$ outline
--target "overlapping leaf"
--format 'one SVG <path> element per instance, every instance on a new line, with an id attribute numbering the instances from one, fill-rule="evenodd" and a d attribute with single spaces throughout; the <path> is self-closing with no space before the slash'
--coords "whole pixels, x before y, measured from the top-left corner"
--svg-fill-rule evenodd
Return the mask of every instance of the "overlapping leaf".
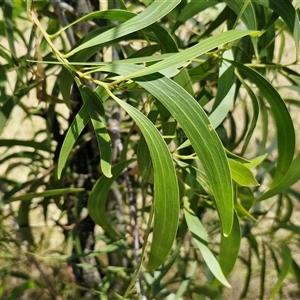
<path id="1" fill-rule="evenodd" d="M 281 16 L 287 25 L 292 35 L 295 42 L 296 50 L 296 57 L 298 57 L 299 53 L 299 47 L 300 31 L 299 18 L 297 12 L 290 1 L 288 0 L 276 1 L 278 0 L 252 0 L 253 3 L 256 3 L 264 6 L 272 10 L 280 16 Z"/>
<path id="2" fill-rule="evenodd" d="M 105 125 L 101 119 L 104 117 L 104 108 L 102 104 L 102 101 L 98 98 L 97 94 L 88 87 L 81 84 L 79 80 L 76 79 L 78 86 L 87 110 L 90 116 L 91 121 L 94 129 L 100 152 L 100 160 L 101 170 L 105 176 L 109 177 L 113 176 L 111 174 L 111 141 L 109 133 L 108 133 Z"/>
<path id="3" fill-rule="evenodd" d="M 147 90 L 165 106 L 182 127 L 200 159 L 207 174 L 210 186 L 214 194 L 217 208 L 220 218 L 221 226 L 223 234 L 228 235 L 231 230 L 233 218 L 233 196 L 231 176 L 227 158 L 224 149 L 220 140 L 209 121 L 207 116 L 201 107 L 190 94 L 177 84 L 171 80 L 158 74 L 154 74 L 141 78 L 137 78 L 136 82 L 142 86 Z M 124 75 L 130 74 L 135 71 L 142 69 L 142 67 L 129 65 L 121 65 L 115 64 L 112 66 L 104 66 L 102 70 L 112 71 Z"/>
<path id="4" fill-rule="evenodd" d="M 110 29 L 81 45 L 70 51 L 66 56 L 67 57 L 71 56 L 81 50 L 92 47 L 98 44 L 104 43 L 140 30 L 154 23 L 166 15 L 180 3 L 180 0 L 164 1 L 156 0 L 146 9 L 138 15 L 132 18 L 126 22 L 120 25 L 115 28 Z"/>
<path id="5" fill-rule="evenodd" d="M 133 119 L 139 127 L 147 143 L 153 165 L 154 173 L 154 220 L 152 246 L 150 251 L 148 265 L 148 269 L 154 269 L 158 267 L 163 263 L 173 244 L 176 235 L 179 219 L 179 192 L 175 170 L 170 153 L 166 144 L 157 130 L 148 118 L 136 109 L 125 102 L 116 99 L 118 103 Z"/>
<path id="6" fill-rule="evenodd" d="M 283 192 L 298 181 L 300 180 L 300 174 L 299 170 L 300 162 L 300 152 L 293 161 L 285 176 L 281 182 L 277 185 L 267 191 L 258 198 L 259 201 L 266 199 Z"/>
<path id="7" fill-rule="evenodd" d="M 67 161 L 69 155 L 76 141 L 80 135 L 82 131 L 90 119 L 90 117 L 87 110 L 85 106 L 83 106 L 77 114 L 67 132 L 62 146 L 60 152 L 57 169 L 57 174 L 58 180 L 60 177 L 63 169 Z"/>
<path id="8" fill-rule="evenodd" d="M 230 285 L 226 279 L 218 262 L 213 254 L 207 246 L 207 234 L 203 226 L 198 218 L 190 208 L 189 206 L 189 202 L 185 200 L 184 207 L 184 215 L 189 229 L 193 236 L 194 240 L 202 255 L 205 262 L 210 270 L 217 279 L 225 286 L 230 287 Z"/>
<path id="9" fill-rule="evenodd" d="M 88 204 L 87 209 L 88 207 L 89 214 L 96 224 L 100 225 L 107 233 L 113 237 L 120 236 L 120 233 L 114 228 L 112 224 L 109 220 L 106 215 L 106 202 L 108 193 L 117 177 L 121 175 L 124 170 L 133 160 L 125 161 L 120 163 L 116 166 L 112 168 L 112 177 L 106 177 L 104 176 L 100 177 L 94 185 L 89 197 Z"/>
<path id="10" fill-rule="evenodd" d="M 220 45 L 226 44 L 243 37 L 248 35 L 252 35 L 256 36 L 260 33 L 257 31 L 235 30 L 227 31 L 217 35 L 210 37 L 191 47 L 184 50 L 184 51 L 174 54 L 174 55 L 148 67 L 135 72 L 126 77 L 129 78 L 133 78 L 147 75 L 152 73 L 159 72 L 169 68 L 173 67 L 179 68 L 183 66 L 190 60 L 203 54 Z"/>
<path id="11" fill-rule="evenodd" d="M 240 72 L 248 77 L 258 88 L 263 97 L 267 100 L 270 105 L 274 117 L 277 130 L 278 156 L 276 170 L 273 181 L 271 185 L 271 189 L 275 187 L 282 181 L 289 169 L 293 159 L 295 148 L 295 133 L 293 123 L 291 117 L 287 108 L 283 100 L 279 94 L 269 81 L 257 72 L 256 71 L 237 62 L 231 62 Z"/>

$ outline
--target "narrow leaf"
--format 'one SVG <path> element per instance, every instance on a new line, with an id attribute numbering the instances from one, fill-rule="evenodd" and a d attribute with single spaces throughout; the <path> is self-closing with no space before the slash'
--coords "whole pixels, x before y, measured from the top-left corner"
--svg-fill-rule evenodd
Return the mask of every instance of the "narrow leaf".
<path id="1" fill-rule="evenodd" d="M 10 203 L 16 201 L 32 200 L 34 198 L 46 197 L 50 197 L 54 196 L 61 195 L 68 193 L 76 193 L 84 191 L 84 189 L 82 188 L 65 188 L 63 189 L 59 189 L 47 190 L 43 192 L 30 192 L 23 195 L 18 196 L 9 198 L 6 201 L 6 203 Z"/>
<path id="2" fill-rule="evenodd" d="M 270 188 L 276 187 L 285 176 L 292 162 L 294 154 L 295 146 L 295 133 L 292 119 L 286 106 L 283 100 L 279 94 L 269 81 L 260 74 L 254 70 L 236 62 L 232 61 L 231 63 L 243 74 L 245 75 L 257 86 L 261 93 L 270 105 L 272 113 L 273 113 L 277 130 L 278 156 L 277 162 L 277 166 L 273 181 Z"/>
<path id="3" fill-rule="evenodd" d="M 66 135 L 62 146 L 60 151 L 57 168 L 57 176 L 59 180 L 60 178 L 61 174 L 70 153 L 76 141 L 80 135 L 82 131 L 90 119 L 89 115 L 85 106 L 83 106 L 77 114 L 68 130 Z"/>
<path id="4" fill-rule="evenodd" d="M 298 57 L 299 53 L 299 41 L 300 37 L 299 18 L 297 12 L 290 1 L 266 0 L 252 0 L 253 3 L 256 3 L 264 6 L 270 9 L 271 9 L 283 19 L 287 25 L 294 39 L 296 48 L 296 57 Z"/>
<path id="5" fill-rule="evenodd" d="M 111 141 L 109 133 L 108 133 L 105 125 L 101 120 L 104 116 L 104 108 L 101 101 L 98 97 L 96 93 L 86 86 L 81 85 L 78 79 L 76 81 L 86 108 L 90 116 L 97 140 L 100 153 L 100 158 L 101 170 L 106 177 L 112 177 L 111 170 Z"/>
<path id="6" fill-rule="evenodd" d="M 234 81 L 234 68 L 230 65 L 229 65 L 227 61 L 222 60 L 222 63 L 220 67 L 218 85 L 218 89 L 212 113 L 210 114 L 209 119 L 215 129 L 223 122 L 233 105 L 235 96 L 236 85 Z M 223 57 L 229 59 L 233 59 L 233 55 L 231 50 L 227 51 L 223 54 Z"/>
<path id="7" fill-rule="evenodd" d="M 188 3 L 187 4 L 180 13 L 180 14 L 173 29 L 174 32 L 180 25 L 184 23 L 195 15 L 211 6 L 217 5 L 219 2 L 215 0 L 206 1 L 202 1 L 196 0 L 195 1 L 191 1 Z"/>
<path id="8" fill-rule="evenodd" d="M 219 257 L 219 262 L 222 269 L 224 276 L 228 276 L 233 269 L 235 263 L 238 256 L 241 240 L 241 230 L 238 218 L 236 214 L 234 214 L 234 218 L 232 231 L 228 237 L 223 236 L 221 237 L 221 241 Z"/>
<path id="9" fill-rule="evenodd" d="M 229 159 L 229 163 L 233 180 L 237 183 L 242 186 L 250 187 L 259 186 L 259 184 L 255 178 L 252 172 L 245 166 L 241 163 L 231 159 Z"/>
<path id="10" fill-rule="evenodd" d="M 195 242 L 200 251 L 205 262 L 212 273 L 223 285 L 230 288 L 230 285 L 226 279 L 218 262 L 215 257 L 207 246 L 206 247 L 207 241 L 207 235 L 205 230 L 202 224 L 198 218 L 189 206 L 189 202 L 185 200 L 184 207 L 184 213 L 187 224 L 190 231 L 191 232 Z"/>
<path id="11" fill-rule="evenodd" d="M 233 193 L 231 176 L 228 161 L 222 144 L 217 134 L 210 123 L 206 114 L 202 108 L 192 96 L 181 87 L 170 79 L 163 77 L 159 74 L 153 74 L 146 77 L 136 79 L 135 81 L 147 90 L 165 106 L 182 127 L 201 161 L 208 178 L 210 186 L 213 192 L 216 205 L 220 219 L 222 232 L 226 235 L 230 234 L 233 218 Z M 131 65 L 116 65 L 103 67 L 103 70 L 116 72 L 124 76 L 142 68 L 142 67 Z"/>
<path id="12" fill-rule="evenodd" d="M 179 219 L 179 192 L 176 174 L 172 159 L 167 146 L 156 127 L 152 124 L 150 120 L 139 111 L 125 102 L 117 99 L 115 99 L 118 103 L 133 119 L 139 127 L 147 143 L 152 161 L 154 172 L 154 214 L 153 237 L 152 244 L 149 256 L 148 269 L 155 269 L 163 263 L 167 256 L 173 244 L 177 231 Z"/>
<path id="13" fill-rule="evenodd" d="M 124 170 L 133 160 L 128 160 L 130 161 L 125 161 L 112 168 L 112 176 L 108 178 L 104 176 L 100 177 L 94 185 L 89 197 L 88 203 L 87 207 L 89 212 L 90 217 L 94 220 L 94 222 L 100 226 L 109 234 L 113 237 L 120 236 L 120 233 L 114 228 L 109 220 L 106 215 L 106 202 L 108 193 L 111 187 L 114 182 L 121 174 Z"/>
<path id="14" fill-rule="evenodd" d="M 163 70 L 171 67 L 175 67 L 179 68 L 186 64 L 190 60 L 200 56 L 214 48 L 241 38 L 248 35 L 256 35 L 260 33 L 257 31 L 249 31 L 234 30 L 225 32 L 219 34 L 208 38 L 191 47 L 184 50 L 182 52 L 176 53 L 174 55 L 148 67 L 135 72 L 125 78 L 134 78 L 147 75 L 152 73 L 159 72 Z"/>
<path id="15" fill-rule="evenodd" d="M 179 4 L 181 0 L 164 1 L 156 0 L 141 13 L 122 24 L 105 32 L 86 42 L 77 47 L 69 52 L 66 56 L 67 57 L 71 56 L 81 50 L 95 46 L 98 44 L 104 43 L 140 30 L 156 22 L 165 16 Z"/>
<path id="16" fill-rule="evenodd" d="M 280 271 L 279 277 L 273 289 L 272 290 L 270 297 L 271 300 L 273 300 L 280 289 L 283 283 L 283 282 L 287 275 L 289 271 L 290 267 L 292 263 L 292 258 L 290 250 L 287 245 L 283 244 L 282 243 L 281 255 L 282 259 L 282 263 Z"/>
<path id="17" fill-rule="evenodd" d="M 258 200 L 259 201 L 266 199 L 283 192 L 284 191 L 300 180 L 300 174 L 299 170 L 300 162 L 300 151 L 293 161 L 288 171 L 282 181 L 276 186 L 272 188 L 271 188 L 259 197 Z"/>

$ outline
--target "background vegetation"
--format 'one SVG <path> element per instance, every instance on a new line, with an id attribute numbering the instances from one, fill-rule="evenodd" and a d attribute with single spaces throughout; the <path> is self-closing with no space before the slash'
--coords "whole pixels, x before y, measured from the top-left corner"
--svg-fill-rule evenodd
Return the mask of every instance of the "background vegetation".
<path id="1" fill-rule="evenodd" d="M 187 0 L 159 1 L 25 1 L 2 0 L 0 4 L 2 12 L 0 23 L 0 207 L 0 299 L 163 299 L 297 299 L 300 292 L 300 243 L 299 200 L 300 156 L 297 136 L 300 83 L 299 64 L 299 2 L 286 0 L 218 1 Z"/>

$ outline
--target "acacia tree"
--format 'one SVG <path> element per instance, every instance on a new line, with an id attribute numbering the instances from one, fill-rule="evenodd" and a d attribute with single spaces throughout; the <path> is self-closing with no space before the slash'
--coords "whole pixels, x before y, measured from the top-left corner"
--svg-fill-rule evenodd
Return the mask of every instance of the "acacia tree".
<path id="1" fill-rule="evenodd" d="M 3 214 L 2 221 L 5 225 L 8 217 L 13 217 L 17 230 L 13 232 L 3 230 L 2 244 L 7 243 L 6 234 L 10 234 L 17 247 L 21 242 L 28 252 L 36 253 L 41 243 L 30 226 L 34 206 L 42 207 L 46 221 L 50 204 L 54 203 L 59 213 L 56 223 L 64 232 L 66 248 L 52 260 L 67 262 L 71 267 L 71 278 L 58 282 L 42 269 L 40 259 L 30 254 L 30 262 L 43 275 L 42 279 L 14 272 L 7 267 L 1 268 L 4 275 L 21 278 L 21 284 L 4 289 L 3 295 L 11 299 L 33 287 L 36 296 L 48 292 L 53 299 L 96 298 L 139 298 L 198 299 L 200 294 L 212 298 L 224 297 L 245 298 L 248 292 L 262 299 L 299 291 L 285 290 L 286 282 L 300 283 L 299 259 L 293 250 L 299 246 L 299 228 L 295 222 L 294 208 L 300 197 L 295 184 L 300 176 L 298 170 L 300 156 L 295 154 L 296 139 L 292 112 L 299 104 L 298 94 L 300 79 L 297 68 L 299 55 L 299 7 L 289 0 L 217 1 L 51 1 L 3 2 L 2 39 L 8 42 L 1 47 L 1 108 L 0 129 L 5 135 L 7 121 L 14 116 L 18 106 L 33 123 L 37 119 L 44 125 L 29 139 L 1 138 L 0 145 L 4 150 L 0 161 L 6 165 L 1 179 L 2 207 L 10 206 L 9 214 Z M 25 181 L 10 176 L 10 172 L 25 165 L 29 174 Z M 27 101 L 27 94 L 36 90 L 37 105 L 33 109 Z M 241 268 L 242 263 L 248 272 L 238 279 L 234 267 Z M 276 283 L 268 284 L 271 274 L 268 270 L 274 270 L 277 275 Z M 15 145 L 25 147 L 21 153 L 7 151 Z M 260 283 L 260 289 L 251 289 L 251 282 Z M 16 201 L 21 201 L 17 211 L 10 204 Z M 18 53 L 19 46 L 27 50 L 25 56 Z M 259 274 L 252 271 L 253 266 L 259 266 Z M 68 111 L 67 116 L 61 112 L 63 105 Z M 60 272 L 62 263 L 52 269 Z M 66 280 L 76 282 L 76 288 Z M 24 35 L 23 25 L 29 30 Z"/>

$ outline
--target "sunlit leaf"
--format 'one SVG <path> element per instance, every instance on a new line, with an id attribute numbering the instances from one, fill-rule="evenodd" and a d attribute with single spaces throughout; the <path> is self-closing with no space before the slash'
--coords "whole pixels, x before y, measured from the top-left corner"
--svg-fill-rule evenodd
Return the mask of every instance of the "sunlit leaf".
<path id="1" fill-rule="evenodd" d="M 252 31 L 232 30 L 210 37 L 191 47 L 186 49 L 183 51 L 175 54 L 169 58 L 167 58 L 155 64 L 148 67 L 135 72 L 127 76 L 127 78 L 134 78 L 144 76 L 152 73 L 159 72 L 171 67 L 175 67 L 177 68 L 181 67 L 191 60 L 219 46 L 233 41 L 241 38 L 248 35 L 257 35 L 260 33 L 257 31 Z"/>
<path id="2" fill-rule="evenodd" d="M 209 121 L 207 116 L 200 105 L 196 102 L 194 98 L 181 87 L 171 80 L 158 74 L 153 74 L 146 77 L 138 78 L 135 81 L 146 89 L 166 107 L 182 127 L 201 161 L 206 172 L 214 197 L 219 215 L 223 234 L 228 235 L 232 227 L 233 215 L 233 196 L 231 176 L 229 166 L 225 152 L 220 140 Z M 103 70 L 111 71 L 125 75 L 129 74 L 142 68 L 138 66 L 126 65 L 116 65 L 114 66 L 104 66 Z"/>
<path id="3" fill-rule="evenodd" d="M 213 254 L 207 246 L 207 234 L 203 226 L 198 218 L 194 213 L 189 206 L 189 202 L 185 200 L 184 205 L 184 213 L 187 224 L 190 231 L 191 232 L 195 242 L 201 253 L 203 258 L 207 265 L 210 270 L 217 279 L 225 286 L 230 287 L 230 285 L 226 279 L 218 262 Z"/>
<path id="4" fill-rule="evenodd" d="M 109 133 L 108 133 L 105 125 L 102 120 L 104 116 L 104 108 L 102 104 L 102 101 L 98 98 L 97 94 L 88 87 L 80 84 L 80 81 L 76 80 L 84 102 L 92 123 L 95 133 L 100 153 L 100 160 L 101 170 L 106 177 L 111 177 L 111 158 L 112 154 L 111 145 L 111 141 Z"/>
<path id="5" fill-rule="evenodd" d="M 247 187 L 259 186 L 259 184 L 250 170 L 245 166 L 241 163 L 237 161 L 230 159 L 229 158 L 229 163 L 233 180 L 242 186 L 249 186 Z"/>
<path id="6" fill-rule="evenodd" d="M 173 244 L 177 231 L 179 219 L 179 192 L 176 174 L 172 159 L 167 146 L 158 131 L 151 122 L 139 111 L 121 100 L 115 99 L 118 103 L 133 119 L 139 127 L 147 143 L 153 165 L 154 175 L 154 219 L 152 244 L 147 267 L 150 269 L 154 269 L 158 267 L 163 263 Z"/>
<path id="7" fill-rule="evenodd" d="M 167 14 L 179 4 L 180 0 L 164 1 L 156 0 L 148 7 L 139 14 L 126 22 L 120 25 L 115 28 L 108 30 L 102 34 L 92 39 L 70 51 L 66 56 L 67 57 L 71 56 L 77 52 L 82 50 L 96 45 L 102 43 L 127 35 L 131 33 L 142 29 L 154 23 L 163 17 Z"/>
<path id="8" fill-rule="evenodd" d="M 295 133 L 293 123 L 291 117 L 287 108 L 284 102 L 279 94 L 276 90 L 267 79 L 254 70 L 236 62 L 231 62 L 240 72 L 248 77 L 252 82 L 256 84 L 264 98 L 267 100 L 270 105 L 275 121 L 277 132 L 278 154 L 277 165 L 276 170 L 273 181 L 270 188 L 276 187 L 285 176 L 291 164 L 294 155 L 295 147 Z"/>

